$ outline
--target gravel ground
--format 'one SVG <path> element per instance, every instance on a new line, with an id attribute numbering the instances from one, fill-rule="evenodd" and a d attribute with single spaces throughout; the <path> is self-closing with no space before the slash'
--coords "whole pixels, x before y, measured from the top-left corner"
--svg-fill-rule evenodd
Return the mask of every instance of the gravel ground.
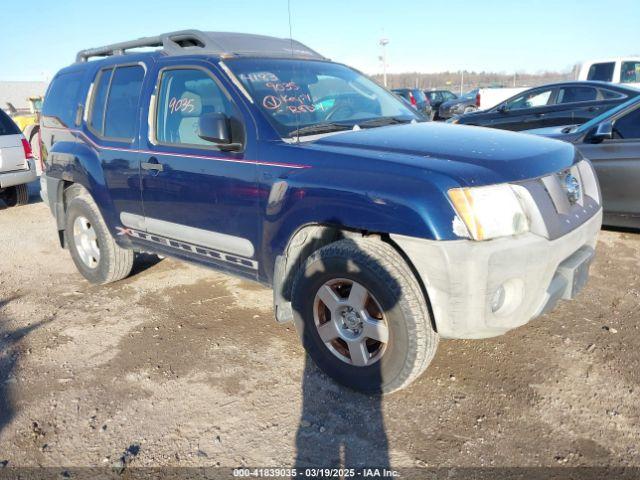
<path id="1" fill-rule="evenodd" d="M 249 466 L 333 465 L 338 462 L 399 467 L 452 466 L 640 466 L 640 386 L 640 234 L 602 232 L 590 283 L 576 301 L 562 304 L 554 312 L 502 337 L 480 341 L 443 341 L 429 370 L 408 389 L 382 398 L 360 395 L 336 386 L 308 362 L 292 327 L 274 323 L 269 289 L 170 259 L 155 261 L 147 258 L 131 278 L 105 287 L 90 286 L 76 271 L 67 251 L 59 249 L 53 221 L 44 203 L 0 211 L 0 465 L 15 466 Z"/>

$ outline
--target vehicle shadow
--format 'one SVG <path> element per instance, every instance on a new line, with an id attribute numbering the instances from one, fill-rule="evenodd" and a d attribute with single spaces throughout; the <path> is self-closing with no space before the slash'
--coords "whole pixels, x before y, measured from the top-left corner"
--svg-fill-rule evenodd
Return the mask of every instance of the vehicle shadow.
<path id="1" fill-rule="evenodd" d="M 148 253 L 137 253 L 135 257 L 133 268 L 128 278 L 133 277 L 147 270 L 161 262 L 164 258 L 157 255 Z"/>
<path id="2" fill-rule="evenodd" d="M 382 393 L 364 394 L 350 389 L 335 382 L 318 368 L 308 354 L 306 355 L 302 386 L 302 410 L 296 437 L 296 451 L 295 466 L 298 470 L 298 476 L 305 477 L 304 468 L 389 468 L 389 450 L 382 409 Z M 332 272 L 347 272 L 340 276 L 347 279 L 359 270 L 352 262 L 332 258 L 330 266 L 322 263 L 306 275 L 312 283 L 323 284 Z M 301 335 L 303 345 L 318 344 L 319 339 L 313 318 L 313 306 L 310 311 L 305 308 L 307 317 L 311 317 L 310 325 L 305 328 L 297 321 L 296 328 Z M 368 368 L 373 391 L 380 390 L 382 383 L 381 361 L 363 368 Z M 303 308 L 294 301 L 292 305 L 296 319 L 304 318 Z M 354 251 L 359 250 L 358 243 L 347 239 L 341 239 Z M 392 287 L 389 291 L 399 291 Z"/>
<path id="3" fill-rule="evenodd" d="M 15 413 L 14 405 L 11 399 L 12 395 L 11 388 L 15 381 L 14 374 L 17 367 L 21 352 L 20 346 L 23 339 L 34 330 L 46 323 L 46 319 L 41 321 L 15 330 L 10 330 L 7 325 L 10 320 L 4 311 L 5 306 L 16 299 L 18 297 L 14 297 L 7 299 L 0 299 L 0 433 L 6 427 L 13 417 Z"/>

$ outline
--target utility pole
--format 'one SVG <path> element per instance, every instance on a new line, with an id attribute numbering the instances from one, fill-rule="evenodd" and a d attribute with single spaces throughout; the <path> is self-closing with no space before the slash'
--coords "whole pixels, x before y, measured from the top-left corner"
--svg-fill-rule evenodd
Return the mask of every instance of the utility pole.
<path id="1" fill-rule="evenodd" d="M 387 65 L 386 46 L 389 42 L 390 41 L 386 38 L 382 38 L 379 40 L 379 44 L 382 48 L 382 53 L 383 75 L 383 82 L 385 87 L 387 87 Z"/>
<path id="2" fill-rule="evenodd" d="M 460 95 L 461 95 L 465 92 L 463 91 L 464 87 L 464 70 L 461 71 L 460 89 Z"/>

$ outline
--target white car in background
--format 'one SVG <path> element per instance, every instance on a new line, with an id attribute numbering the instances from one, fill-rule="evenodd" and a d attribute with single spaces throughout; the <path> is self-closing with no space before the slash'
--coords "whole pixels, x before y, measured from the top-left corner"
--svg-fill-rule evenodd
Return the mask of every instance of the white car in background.
<path id="1" fill-rule="evenodd" d="M 36 167 L 30 144 L 23 135 L 18 127 L 4 111 L 0 110 L 0 199 L 9 206 L 23 205 L 28 203 L 29 197 L 28 184 L 37 178 Z"/>
<path id="2" fill-rule="evenodd" d="M 626 85 L 636 88 L 640 88 L 640 57 L 636 56 L 630 56 L 628 57 L 614 57 L 606 59 L 586 61 L 581 65 L 578 77 L 578 80 L 593 80 Z"/>

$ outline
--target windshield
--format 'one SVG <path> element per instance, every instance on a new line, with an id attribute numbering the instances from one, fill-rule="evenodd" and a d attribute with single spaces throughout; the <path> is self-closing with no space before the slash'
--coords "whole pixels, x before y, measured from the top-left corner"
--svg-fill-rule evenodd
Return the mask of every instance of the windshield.
<path id="1" fill-rule="evenodd" d="M 611 109 L 606 111 L 600 115 L 595 117 L 587 122 L 581 125 L 575 132 L 585 132 L 599 124 L 601 122 L 607 120 L 611 117 L 633 105 L 640 103 L 640 98 L 635 97 Z"/>
<path id="2" fill-rule="evenodd" d="M 227 66 L 231 69 L 281 136 L 288 137 L 305 134 L 322 133 L 350 128 L 368 122 L 370 126 L 379 126 L 383 124 L 382 120 L 389 119 L 391 123 L 419 121 L 424 119 L 395 96 L 360 73 L 345 66 L 323 61 L 307 61 L 283 59 L 235 59 L 226 61 Z"/>

